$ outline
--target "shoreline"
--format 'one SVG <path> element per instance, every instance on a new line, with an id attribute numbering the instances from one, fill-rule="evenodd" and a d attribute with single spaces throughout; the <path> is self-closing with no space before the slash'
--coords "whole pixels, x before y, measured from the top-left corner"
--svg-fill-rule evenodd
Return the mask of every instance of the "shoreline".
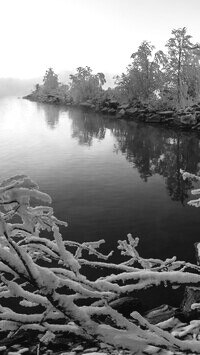
<path id="1" fill-rule="evenodd" d="M 81 108 L 93 111 L 99 113 L 108 115 L 116 119 L 124 119 L 128 121 L 134 121 L 165 126 L 171 128 L 192 131 L 200 131 L 200 101 L 184 108 L 179 109 L 161 110 L 157 110 L 153 108 L 148 107 L 148 105 L 137 102 L 134 104 L 124 104 L 120 105 L 117 101 L 113 100 L 106 100 L 101 103 L 95 104 L 90 100 L 76 104 L 64 100 L 58 96 L 52 95 L 47 95 L 39 96 L 31 94 L 22 97 L 25 99 L 32 101 L 41 103 L 59 105 L 57 106 L 76 107 Z"/>

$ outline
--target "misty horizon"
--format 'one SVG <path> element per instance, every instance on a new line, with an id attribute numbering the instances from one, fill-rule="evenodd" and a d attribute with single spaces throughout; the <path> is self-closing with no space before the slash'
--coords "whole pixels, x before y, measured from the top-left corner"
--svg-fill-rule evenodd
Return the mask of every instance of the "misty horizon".
<path id="1" fill-rule="evenodd" d="M 27 79 L 15 77 L 0 77 L 0 97 L 9 96 L 23 96 L 29 94 L 33 89 L 34 91 L 34 86 L 37 84 L 42 84 L 43 82 L 43 77 L 45 73 L 39 77 L 35 77 Z M 60 82 L 65 84 L 69 83 L 70 77 L 69 79 L 70 74 L 73 74 L 73 71 L 66 70 L 59 73 L 58 72 L 58 77 Z M 116 74 L 106 73 L 105 72 L 106 82 L 103 89 L 107 89 L 109 87 L 114 87 L 114 81 L 113 76 Z"/>

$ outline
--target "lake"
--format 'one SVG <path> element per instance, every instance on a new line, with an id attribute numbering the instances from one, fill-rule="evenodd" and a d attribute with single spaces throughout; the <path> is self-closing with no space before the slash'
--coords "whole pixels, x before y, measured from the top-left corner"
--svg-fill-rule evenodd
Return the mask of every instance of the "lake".
<path id="1" fill-rule="evenodd" d="M 200 138 L 197 133 L 174 131 L 163 127 L 153 126 L 120 120 L 90 112 L 85 112 L 81 110 L 38 103 L 16 98 L 0 98 L 0 157 L 1 179 L 20 173 L 25 173 L 37 181 L 42 191 L 49 193 L 52 197 L 55 214 L 59 219 L 68 220 L 69 226 L 64 234 L 64 238 L 81 242 L 86 241 L 92 241 L 104 238 L 106 242 L 104 251 L 116 250 L 118 239 L 125 239 L 128 232 L 141 238 L 138 249 L 143 257 L 167 258 L 176 255 L 179 260 L 185 260 L 195 262 L 195 254 L 194 243 L 199 241 L 200 210 L 187 205 L 192 185 L 189 181 L 183 182 L 179 170 L 181 168 L 196 174 L 200 174 Z M 122 261 L 116 252 L 115 261 Z"/>

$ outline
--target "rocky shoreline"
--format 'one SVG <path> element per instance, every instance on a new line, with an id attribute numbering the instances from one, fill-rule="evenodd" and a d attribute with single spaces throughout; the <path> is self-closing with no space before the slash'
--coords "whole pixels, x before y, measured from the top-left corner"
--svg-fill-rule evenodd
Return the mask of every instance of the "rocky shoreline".
<path id="1" fill-rule="evenodd" d="M 79 107 L 115 117 L 117 119 L 134 120 L 151 124 L 159 124 L 164 125 L 170 127 L 183 129 L 190 130 L 200 131 L 200 102 L 195 103 L 187 107 L 179 109 L 162 110 L 158 110 L 150 107 L 146 104 L 142 104 L 141 102 L 137 102 L 134 104 L 126 104 L 120 105 L 117 101 L 113 100 L 106 100 L 100 103 L 95 103 L 89 100 L 81 103 L 77 105 L 62 98 L 57 95 L 42 95 L 38 96 L 33 94 L 31 94 L 22 98 L 34 101 L 44 103 L 54 104 L 59 105 L 64 105 L 68 107 Z"/>

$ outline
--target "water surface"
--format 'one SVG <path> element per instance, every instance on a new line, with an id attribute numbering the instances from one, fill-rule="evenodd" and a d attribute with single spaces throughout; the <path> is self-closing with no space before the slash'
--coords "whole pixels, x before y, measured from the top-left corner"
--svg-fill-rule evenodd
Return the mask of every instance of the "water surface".
<path id="1" fill-rule="evenodd" d="M 80 110 L 35 103 L 25 100 L 13 98 L 2 98 L 0 102 L 0 157 L 1 179 L 23 172 L 37 181 L 43 191 L 52 195 L 55 214 L 58 218 L 68 220 L 69 226 L 63 237 L 73 240 L 84 241 L 97 240 L 103 237 L 106 241 L 106 250 L 116 249 L 118 239 L 124 239 L 128 232 L 140 237 L 139 252 L 145 257 L 157 257 L 166 258 L 175 255 L 182 260 L 195 261 L 195 253 L 193 244 L 199 240 L 200 210 L 188 206 L 187 202 L 190 192 L 191 186 L 190 182 L 183 182 L 179 172 L 180 168 L 199 174 L 200 170 L 200 141 L 197 135 L 190 132 L 177 132 L 162 127 L 143 125 L 133 122 L 118 121 L 95 113 L 84 112 Z"/>

